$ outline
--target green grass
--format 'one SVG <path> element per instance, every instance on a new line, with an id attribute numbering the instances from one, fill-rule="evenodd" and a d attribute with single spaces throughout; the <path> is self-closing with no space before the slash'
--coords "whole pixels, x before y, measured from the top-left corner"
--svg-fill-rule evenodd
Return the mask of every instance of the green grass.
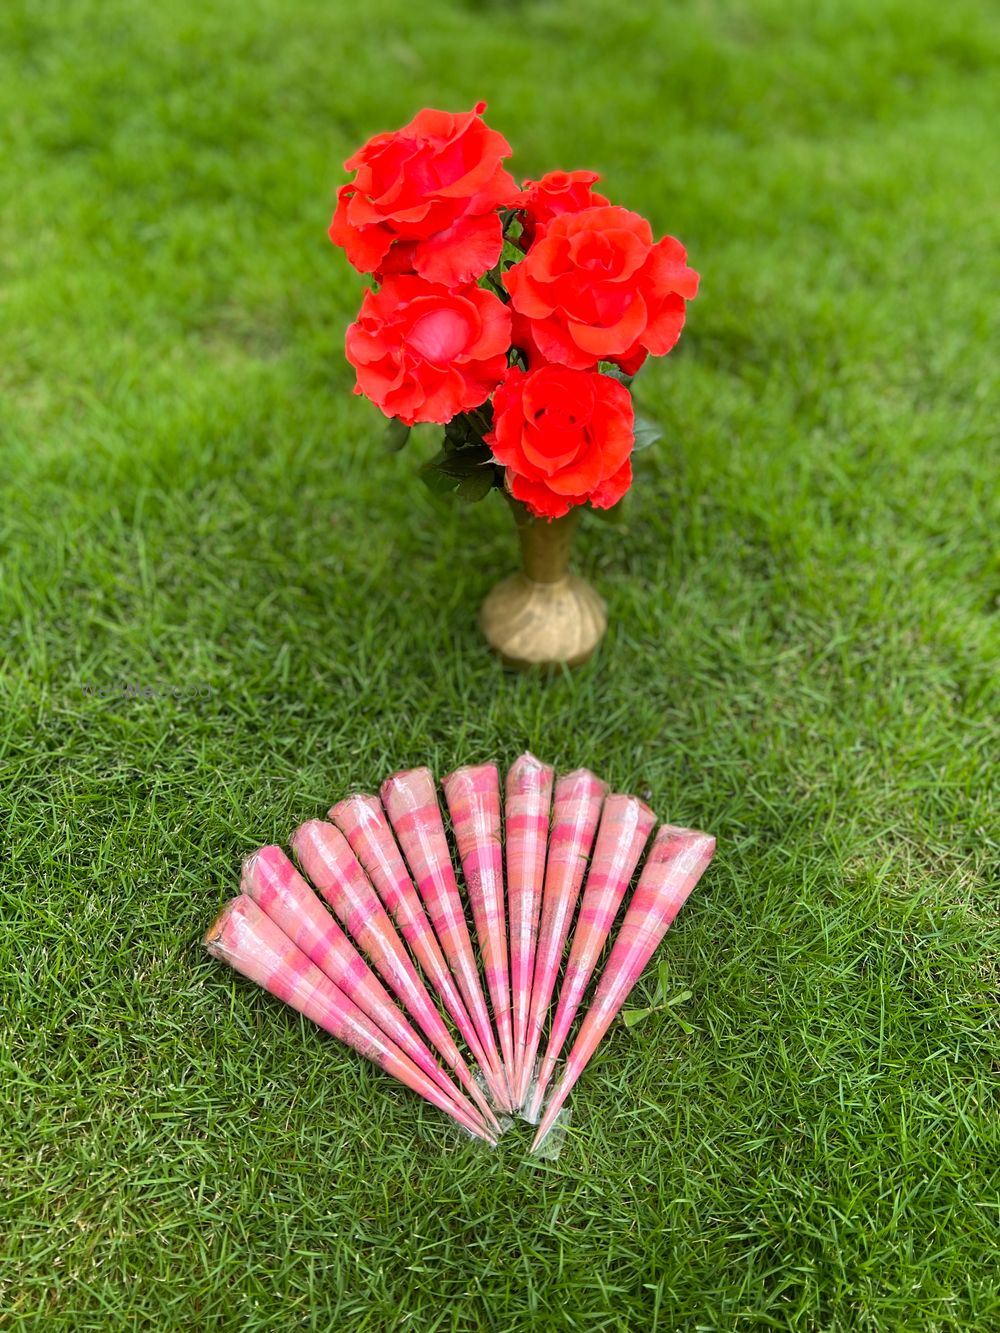
<path id="1" fill-rule="evenodd" d="M 515 4 L 224 0 L 12 2 L 0 14 L 0 398 L 3 651 L 0 1122 L 0 1326 L 21 1329 L 468 1330 L 964 1330 L 1000 1327 L 996 834 L 989 801 L 996 732 L 996 276 L 1000 19 L 976 3 L 612 5 L 609 0 Z M 573 1097 L 573 1127 L 556 1163 L 530 1161 L 522 1125 L 491 1155 L 458 1138 L 435 1112 L 203 955 L 199 934 L 236 883 L 240 854 L 401 765 L 512 758 L 526 746 L 560 766 L 588 765 L 670 817 L 717 833 L 719 856 L 662 950 L 686 1004 L 613 1032 Z M 375 410 L 353 396 L 341 341 L 363 285 L 324 236 L 341 161 L 362 139 L 429 104 L 461 109 L 484 96 L 525 177 L 555 166 L 601 169 L 608 193 L 684 239 L 704 281 L 680 349 L 644 372 L 640 389 L 667 440 L 642 456 L 622 525 L 587 524 L 578 561 L 608 596 L 613 627 L 596 661 L 548 682 L 509 676 L 483 650 L 473 614 L 514 556 L 510 520 L 495 497 L 475 510 L 437 504 L 412 476 L 433 440 L 386 457 Z M 207 699 L 103 701 L 82 690 L 123 681 L 209 688 Z"/>

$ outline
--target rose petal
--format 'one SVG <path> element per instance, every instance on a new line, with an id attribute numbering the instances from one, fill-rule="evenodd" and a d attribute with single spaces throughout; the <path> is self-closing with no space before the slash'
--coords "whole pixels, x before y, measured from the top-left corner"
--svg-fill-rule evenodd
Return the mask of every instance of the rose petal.
<path id="1" fill-rule="evenodd" d="M 533 333 L 539 351 L 546 360 L 576 369 L 588 369 L 594 367 L 600 357 L 584 352 L 573 339 L 566 328 L 555 317 L 533 323 Z"/>
<path id="2" fill-rule="evenodd" d="M 586 496 L 572 497 L 556 495 L 542 483 L 534 482 L 508 469 L 506 476 L 507 487 L 515 498 L 525 503 L 534 516 L 553 519 L 561 517 L 568 513 L 572 505 L 585 502 Z"/>
<path id="3" fill-rule="evenodd" d="M 478 218 L 461 218 L 449 228 L 417 243 L 412 251 L 412 260 L 415 271 L 427 280 L 454 287 L 474 281 L 498 262 L 503 246 L 502 225 L 499 216 L 493 214 Z"/>
<path id="4" fill-rule="evenodd" d="M 651 289 L 658 294 L 675 292 L 686 300 L 694 299 L 697 295 L 699 283 L 699 274 L 686 264 L 686 251 L 679 241 L 667 235 L 651 249 L 643 275 L 646 290 Z"/>
<path id="5" fill-rule="evenodd" d="M 682 297 L 674 293 L 669 293 L 662 300 L 647 324 L 641 336 L 641 342 L 652 355 L 663 355 L 669 352 L 679 339 L 685 320 L 685 303 Z"/>
<path id="6" fill-rule="evenodd" d="M 595 508 L 606 509 L 611 507 L 619 501 L 632 484 L 632 469 L 630 461 L 626 461 L 623 465 L 612 477 L 607 479 L 591 493 L 589 498 L 591 503 Z"/>

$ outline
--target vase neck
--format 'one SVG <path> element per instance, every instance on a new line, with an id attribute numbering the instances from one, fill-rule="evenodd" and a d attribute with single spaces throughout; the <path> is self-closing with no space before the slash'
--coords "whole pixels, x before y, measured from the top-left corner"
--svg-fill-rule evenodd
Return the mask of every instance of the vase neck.
<path id="1" fill-rule="evenodd" d="M 524 574 L 536 583 L 556 583 L 565 578 L 568 573 L 572 543 L 579 520 L 579 509 L 575 508 L 562 518 L 551 521 L 534 518 L 519 506 L 513 511 L 521 545 Z"/>

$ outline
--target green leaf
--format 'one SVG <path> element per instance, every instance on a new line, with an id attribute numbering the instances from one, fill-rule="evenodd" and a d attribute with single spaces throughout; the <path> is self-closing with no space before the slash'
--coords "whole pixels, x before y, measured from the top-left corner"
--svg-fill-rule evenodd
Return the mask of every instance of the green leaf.
<path id="1" fill-rule="evenodd" d="M 667 1006 L 664 1011 L 668 1013 L 687 1035 L 691 1035 L 695 1032 L 695 1028 L 683 1019 L 674 1010 Z"/>
<path id="2" fill-rule="evenodd" d="M 600 373 L 616 380 L 627 388 L 629 387 L 634 377 L 625 373 L 621 368 L 614 363 L 610 362 L 600 362 L 599 367 Z"/>
<path id="3" fill-rule="evenodd" d="M 693 992 L 689 990 L 683 990 L 667 1001 L 667 1007 L 674 1006 L 685 1003 L 693 997 Z"/>
<path id="4" fill-rule="evenodd" d="M 486 464 L 481 466 L 478 472 L 462 479 L 457 486 L 457 494 L 460 500 L 467 503 L 474 503 L 483 499 L 493 487 L 495 480 L 495 472 L 492 466 Z"/>
<path id="5" fill-rule="evenodd" d="M 647 448 L 662 438 L 663 432 L 660 424 L 638 413 L 635 415 L 634 432 L 634 450 L 638 451 Z"/>
<path id="6" fill-rule="evenodd" d="M 434 461 L 422 465 L 418 472 L 418 476 L 433 494 L 438 495 L 451 494 L 456 488 L 458 483 L 456 478 L 450 475 Z"/>
<path id="7" fill-rule="evenodd" d="M 397 418 L 393 418 L 388 421 L 384 435 L 384 446 L 387 452 L 393 453 L 398 452 L 405 446 L 410 434 L 410 428 Z"/>
<path id="8" fill-rule="evenodd" d="M 446 424 L 444 433 L 446 445 L 456 449 L 482 446 L 482 438 L 492 427 L 492 409 L 488 403 L 468 413 L 459 414 Z"/>
<path id="9" fill-rule="evenodd" d="M 506 209 L 501 211 L 502 228 L 505 239 L 516 239 L 523 232 L 523 226 L 517 211 L 513 209 Z"/>
<path id="10" fill-rule="evenodd" d="M 644 1022 L 650 1015 L 654 1011 L 650 1008 L 641 1008 L 643 1009 L 623 1010 L 622 1017 L 626 1027 L 630 1029 Z"/>
<path id="11" fill-rule="evenodd" d="M 657 1002 L 665 1002 L 669 993 L 670 983 L 670 972 L 669 965 L 666 959 L 661 959 L 658 966 L 658 975 L 657 998 Z"/>
<path id="12" fill-rule="evenodd" d="M 511 240 L 505 239 L 503 244 L 500 263 L 500 268 L 505 271 L 523 260 L 525 256 L 525 252 Z"/>
<path id="13" fill-rule="evenodd" d="M 488 447 L 481 444 L 449 452 L 441 462 L 441 467 L 451 476 L 459 480 L 473 475 L 487 464 L 492 463 L 492 454 Z"/>
<path id="14" fill-rule="evenodd" d="M 457 449 L 465 447 L 473 442 L 473 432 L 468 417 L 461 415 L 452 419 L 445 427 L 444 435 L 446 448 Z"/>
<path id="15" fill-rule="evenodd" d="M 463 500 L 471 502 L 484 498 L 494 483 L 495 475 L 492 455 L 488 447 L 480 443 L 469 447 L 444 447 L 419 469 L 419 476 L 434 494 L 458 493 Z"/>

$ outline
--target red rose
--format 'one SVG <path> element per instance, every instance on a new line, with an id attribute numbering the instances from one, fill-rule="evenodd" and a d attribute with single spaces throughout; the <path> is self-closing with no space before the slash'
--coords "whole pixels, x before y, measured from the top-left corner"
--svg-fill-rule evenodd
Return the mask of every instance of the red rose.
<path id="1" fill-rule="evenodd" d="M 586 500 L 598 508 L 609 508 L 619 500 L 632 482 L 629 458 L 634 442 L 632 397 L 622 383 L 595 371 L 580 371 L 553 364 L 526 372 L 512 367 L 494 397 L 494 430 L 484 438 L 498 462 L 505 466 L 507 488 L 537 516 L 558 518 Z"/>
<path id="2" fill-rule="evenodd" d="M 338 190 L 338 203 L 329 231 L 332 241 L 345 249 L 350 262 L 361 272 L 377 274 L 415 272 L 428 280 L 455 287 L 475 280 L 498 262 L 502 248 L 502 225 L 496 208 L 515 204 L 520 196 L 514 180 L 500 163 L 513 150 L 501 134 L 487 127 L 480 116 L 486 104 L 480 102 L 472 112 L 457 115 L 425 108 L 402 130 L 376 135 L 345 163 L 345 169 L 358 171 L 355 180 Z"/>
<path id="3" fill-rule="evenodd" d="M 607 205 L 609 201 L 590 187 L 600 179 L 597 173 L 579 170 L 570 172 L 555 171 L 547 173 L 538 181 L 527 180 L 523 183 L 521 206 L 524 210 L 522 225 L 523 229 L 519 242 L 525 249 L 532 244 L 538 234 L 552 219 L 565 213 L 581 211 L 592 206 Z"/>
<path id="4" fill-rule="evenodd" d="M 378 292 L 366 292 L 357 321 L 346 330 L 346 355 L 358 374 L 355 393 L 365 395 L 389 415 L 411 426 L 417 422 L 448 423 L 455 415 L 483 404 L 505 374 L 511 324 L 509 309 L 493 294 L 474 286 L 455 290 L 411 276 L 389 277 Z"/>
<path id="5" fill-rule="evenodd" d="M 676 343 L 684 323 L 686 301 L 697 294 L 698 274 L 686 265 L 686 250 L 671 236 L 654 244 L 650 224 L 639 215 L 621 207 L 599 206 L 555 217 L 545 227 L 522 261 L 503 275 L 515 311 L 530 321 L 533 340 L 544 358 L 580 370 L 606 359 L 636 370 L 646 354 L 663 355 Z"/>

